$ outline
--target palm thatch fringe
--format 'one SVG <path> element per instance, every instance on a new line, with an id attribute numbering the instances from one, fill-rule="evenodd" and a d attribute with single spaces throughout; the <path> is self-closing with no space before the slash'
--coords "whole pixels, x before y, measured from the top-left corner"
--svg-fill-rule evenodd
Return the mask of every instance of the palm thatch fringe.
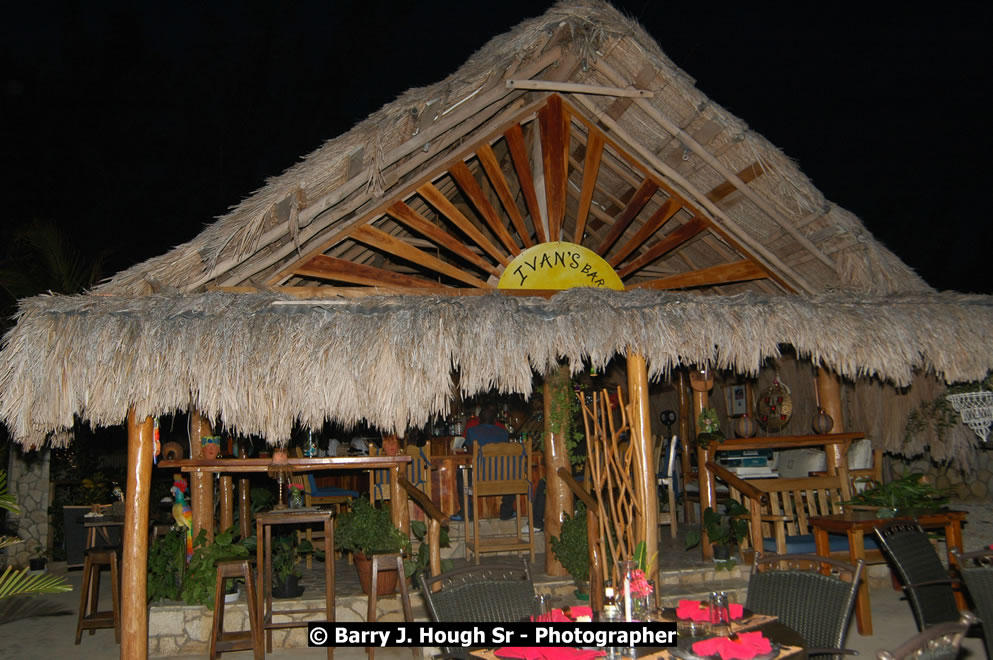
<path id="1" fill-rule="evenodd" d="M 801 356 L 850 378 L 871 377 L 909 386 L 916 371 L 932 373 L 948 382 L 982 379 L 993 364 L 993 297 L 950 294 L 861 299 L 841 293 L 809 298 L 747 294 L 726 298 L 650 291 L 616 292 L 579 288 L 544 300 L 494 294 L 468 298 L 383 296 L 352 300 L 300 301 L 276 294 L 160 294 L 139 298 L 108 296 L 40 296 L 22 301 L 16 327 L 7 334 L 0 356 L 0 416 L 20 442 L 36 447 L 48 432 L 72 428 L 74 414 L 101 426 L 120 423 L 131 404 L 140 416 L 183 410 L 191 405 L 232 428 L 283 443 L 295 421 L 314 427 L 328 419 L 348 424 L 364 420 L 389 431 L 425 424 L 431 414 L 448 412 L 453 370 L 460 371 L 459 386 L 465 396 L 493 388 L 530 395 L 533 369 L 540 373 L 564 358 L 578 371 L 585 360 L 601 368 L 615 355 L 635 351 L 646 356 L 652 378 L 664 377 L 677 365 L 702 363 L 752 376 L 787 343 Z"/>

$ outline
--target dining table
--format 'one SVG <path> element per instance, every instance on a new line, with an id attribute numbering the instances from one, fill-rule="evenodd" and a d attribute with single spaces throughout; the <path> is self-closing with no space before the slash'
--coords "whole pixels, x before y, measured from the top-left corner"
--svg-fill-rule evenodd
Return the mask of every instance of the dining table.
<path id="1" fill-rule="evenodd" d="M 830 556 L 830 543 L 829 534 L 847 534 L 849 561 L 854 565 L 865 558 L 865 534 L 873 534 L 876 527 L 890 521 L 893 517 L 881 517 L 877 511 L 858 509 L 848 509 L 844 513 L 811 517 L 808 521 L 814 533 L 817 555 Z M 962 552 L 962 539 L 961 524 L 967 514 L 963 511 L 950 510 L 919 513 L 912 518 L 924 528 L 943 528 L 949 560 L 949 566 L 956 566 L 951 553 L 954 548 Z M 870 597 L 867 580 L 863 579 L 859 586 L 855 608 L 856 621 L 859 633 L 866 636 L 873 634 Z M 956 591 L 955 597 L 960 610 L 967 608 L 962 593 Z"/>

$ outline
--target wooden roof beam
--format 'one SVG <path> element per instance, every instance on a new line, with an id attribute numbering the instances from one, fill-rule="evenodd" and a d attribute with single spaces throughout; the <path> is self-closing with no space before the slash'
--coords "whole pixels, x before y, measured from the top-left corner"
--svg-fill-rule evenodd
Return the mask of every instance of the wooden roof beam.
<path id="1" fill-rule="evenodd" d="M 536 191 L 534 180 L 528 158 L 522 128 L 517 124 L 505 131 L 504 135 L 529 213 L 531 217 L 539 243 L 546 242 L 546 237 Z"/>
<path id="2" fill-rule="evenodd" d="M 646 288 L 660 290 L 709 286 L 754 280 L 769 277 L 766 272 L 760 265 L 748 260 L 742 260 L 734 263 L 720 265 L 662 278 L 632 284 L 626 288 Z"/>
<path id="3" fill-rule="evenodd" d="M 531 235 L 527 230 L 523 217 L 517 205 L 507 180 L 491 146 L 483 143 L 477 151 L 477 156 L 490 182 L 497 194 L 506 212 L 526 249 L 534 245 Z"/>
<path id="4" fill-rule="evenodd" d="M 703 218 L 696 216 L 680 227 L 664 237 L 650 248 L 640 257 L 622 268 L 617 274 L 622 279 L 635 272 L 646 265 L 656 260 L 665 254 L 675 249 L 695 236 L 707 229 L 708 224 Z"/>
<path id="5" fill-rule="evenodd" d="M 389 216 L 402 223 L 412 230 L 422 234 L 435 243 L 447 249 L 494 276 L 499 276 L 501 271 L 485 260 L 459 240 L 446 232 L 402 201 L 397 201 L 385 210 Z"/>
<path id="6" fill-rule="evenodd" d="M 416 192 L 420 195 L 443 216 L 453 223 L 488 254 L 505 266 L 510 265 L 506 254 L 502 252 L 464 215 L 456 207 L 434 184 L 429 182 L 418 188 Z"/>
<path id="7" fill-rule="evenodd" d="M 479 183 L 463 160 L 449 167 L 449 172 L 460 188 L 482 216 L 493 233 L 513 256 L 520 253 L 520 249 L 513 239 L 496 210 L 486 197 Z"/>
<path id="8" fill-rule="evenodd" d="M 323 255 L 316 255 L 293 271 L 295 275 L 335 281 L 374 286 L 422 288 L 421 287 L 439 288 L 444 287 L 440 283 L 425 279 L 409 276 L 379 268 L 356 263 Z"/>
<path id="9" fill-rule="evenodd" d="M 548 97 L 546 105 L 538 113 L 543 170 L 544 174 L 550 241 L 557 241 L 561 239 L 560 232 L 565 217 L 568 171 L 568 152 L 570 135 L 568 114 L 564 110 L 562 98 L 555 93 Z"/>
<path id="10" fill-rule="evenodd" d="M 365 244 L 424 267 L 436 272 L 478 288 L 492 288 L 485 282 L 464 272 L 460 269 L 408 244 L 382 231 L 368 225 L 364 225 L 353 230 L 350 237 Z"/>
<path id="11" fill-rule="evenodd" d="M 597 251 L 601 256 L 605 256 L 610 248 L 625 231 L 637 215 L 644 207 L 658 189 L 658 185 L 650 178 L 646 177 L 634 192 L 624 208 L 613 220 L 610 230 Z"/>
<path id="12" fill-rule="evenodd" d="M 581 245 L 597 181 L 603 150 L 604 142 L 599 132 L 592 132 L 587 142 L 582 175 L 582 187 L 577 215 L 573 242 Z"/>
<path id="13" fill-rule="evenodd" d="M 683 208 L 679 203 L 670 198 L 665 201 L 631 239 L 621 247 L 609 261 L 610 265 L 615 268 L 629 255 L 637 249 Z"/>

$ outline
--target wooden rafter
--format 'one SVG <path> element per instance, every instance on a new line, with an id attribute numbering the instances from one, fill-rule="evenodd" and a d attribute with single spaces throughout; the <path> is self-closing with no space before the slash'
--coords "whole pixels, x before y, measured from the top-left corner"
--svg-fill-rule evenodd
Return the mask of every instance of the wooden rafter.
<path id="1" fill-rule="evenodd" d="M 622 279 L 657 259 L 681 245 L 708 228 L 708 223 L 698 215 L 663 238 L 649 249 L 640 257 L 622 268 L 617 274 Z"/>
<path id="2" fill-rule="evenodd" d="M 403 202 L 397 201 L 386 210 L 391 217 L 443 247 L 472 263 L 484 271 L 496 276 L 500 274 L 499 270 L 468 247 L 455 237 L 451 235 Z"/>
<path id="3" fill-rule="evenodd" d="M 630 225 L 633 220 L 651 198 L 658 189 L 658 185 L 650 178 L 646 177 L 634 192 L 622 211 L 614 219 L 610 229 L 597 251 L 601 256 L 605 256 L 610 248 Z"/>
<path id="4" fill-rule="evenodd" d="M 743 260 L 733 263 L 720 265 L 662 278 L 636 283 L 627 288 L 671 289 L 709 286 L 754 280 L 768 277 L 767 271 L 754 262 L 747 260 Z"/>
<path id="5" fill-rule="evenodd" d="M 576 221 L 574 237 L 574 243 L 581 245 L 597 181 L 604 143 L 602 137 L 598 131 L 591 131 L 586 148 L 585 160 L 582 172 L 583 181 Z"/>
<path id="6" fill-rule="evenodd" d="M 473 286 L 481 288 L 490 288 L 488 284 L 454 266 L 408 244 L 380 230 L 367 225 L 355 229 L 351 234 L 351 238 L 434 271 Z"/>
<path id="7" fill-rule="evenodd" d="M 637 249 L 683 208 L 671 198 L 666 200 L 652 216 L 646 221 L 635 235 L 623 245 L 608 262 L 615 268 L 636 249 Z"/>
<path id="8" fill-rule="evenodd" d="M 730 181 L 726 181 L 711 189 L 707 194 L 707 198 L 714 203 L 718 202 L 737 190 L 735 184 Z M 757 161 L 741 170 L 736 175 L 743 183 L 747 184 L 764 173 L 764 169 Z"/>
<path id="9" fill-rule="evenodd" d="M 295 274 L 301 276 L 373 286 L 426 288 L 439 288 L 443 286 L 439 283 L 386 270 L 324 255 L 316 255 L 295 270 Z"/>
<path id="10" fill-rule="evenodd" d="M 544 230 L 533 177 L 530 167 L 522 129 L 518 123 L 508 129 L 504 134 L 512 160 L 521 188 L 523 196 L 534 226 L 538 242 L 543 243 L 547 240 Z"/>
<path id="11" fill-rule="evenodd" d="M 538 113 L 542 157 L 549 225 L 549 241 L 556 241 L 560 240 L 560 231 L 564 221 L 566 205 L 568 165 L 569 130 L 568 115 L 564 109 L 561 97 L 557 95 L 550 95 L 546 104 Z"/>
<path id="12" fill-rule="evenodd" d="M 482 216 L 494 234 L 511 254 L 516 255 L 520 253 L 520 249 L 504 225 L 497 211 L 486 197 L 479 183 L 464 162 L 458 161 L 449 169 L 449 173 Z"/>
<path id="13" fill-rule="evenodd" d="M 483 143 L 476 152 L 480 162 L 521 240 L 526 249 L 534 245 L 530 234 L 527 230 L 522 216 L 495 154 L 489 144 Z"/>
<path id="14" fill-rule="evenodd" d="M 506 254 L 500 251 L 465 215 L 461 213 L 449 199 L 432 183 L 427 183 L 417 189 L 417 193 L 420 195 L 440 213 L 455 225 L 488 254 L 505 266 L 510 264 Z"/>

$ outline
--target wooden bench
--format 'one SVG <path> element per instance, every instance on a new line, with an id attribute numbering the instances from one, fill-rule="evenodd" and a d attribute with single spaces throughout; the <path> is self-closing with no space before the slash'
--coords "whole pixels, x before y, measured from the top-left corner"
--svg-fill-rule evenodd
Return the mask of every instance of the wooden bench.
<path id="1" fill-rule="evenodd" d="M 843 512 L 842 502 L 851 499 L 850 482 L 847 466 L 839 466 L 835 473 L 801 478 L 783 478 L 744 480 L 715 462 L 709 460 L 705 466 L 718 478 L 727 483 L 732 498 L 738 501 L 747 509 L 750 528 L 746 546 L 765 554 L 783 554 L 812 553 L 816 552 L 814 536 L 809 520 L 812 516 L 829 515 Z M 846 535 L 830 535 L 831 557 L 848 560 L 848 543 Z M 866 537 L 866 563 L 876 563 L 885 561 L 873 538 Z"/>

